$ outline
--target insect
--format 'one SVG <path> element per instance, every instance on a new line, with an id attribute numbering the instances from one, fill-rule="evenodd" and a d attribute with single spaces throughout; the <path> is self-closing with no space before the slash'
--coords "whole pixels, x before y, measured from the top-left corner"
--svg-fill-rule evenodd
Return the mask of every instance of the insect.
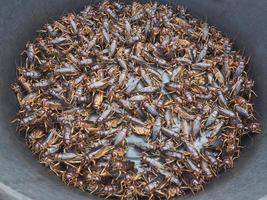
<path id="1" fill-rule="evenodd" d="M 201 115 L 197 115 L 193 122 L 192 131 L 194 139 L 195 138 L 198 136 L 201 129 L 201 119 L 202 119 Z"/>
<path id="2" fill-rule="evenodd" d="M 119 131 L 114 139 L 114 145 L 119 145 L 122 141 L 123 143 L 123 141 L 125 138 L 127 134 L 127 128 L 125 128 Z"/>
<path id="3" fill-rule="evenodd" d="M 206 54 L 207 54 L 208 48 L 207 46 L 204 46 L 202 50 L 200 52 L 197 58 L 196 57 L 196 61 L 197 63 L 201 61 L 205 58 Z"/>
<path id="4" fill-rule="evenodd" d="M 137 148 L 142 150 L 147 151 L 155 150 L 155 146 L 153 144 L 145 143 L 135 143 L 136 144 L 134 144 L 136 148 L 137 146 Z"/>
<path id="5" fill-rule="evenodd" d="M 242 61 L 240 61 L 239 65 L 237 67 L 235 72 L 234 73 L 233 78 L 236 79 L 241 75 L 244 70 L 245 66 L 244 62 Z"/>
<path id="6" fill-rule="evenodd" d="M 97 120 L 98 123 L 100 123 L 104 121 L 112 112 L 112 107 L 107 108 L 105 111 L 103 111 Z"/>
<path id="7" fill-rule="evenodd" d="M 34 112 L 29 115 L 24 117 L 19 120 L 19 126 L 24 127 L 31 124 L 35 124 L 42 120 L 43 117 L 45 117 L 45 111 L 43 110 L 38 111 Z"/>
<path id="8" fill-rule="evenodd" d="M 179 152 L 172 152 L 168 151 L 164 153 L 169 157 L 175 158 L 181 160 L 183 160 L 185 157 L 183 153 Z"/>
<path id="9" fill-rule="evenodd" d="M 74 153 L 59 153 L 55 155 L 55 159 L 59 161 L 67 161 L 75 159 L 77 156 L 78 158 L 78 155 Z"/>
<path id="10" fill-rule="evenodd" d="M 205 126 L 207 127 L 213 124 L 217 118 L 218 114 L 218 110 L 216 109 L 211 113 L 210 114 L 207 119 Z"/>
<path id="11" fill-rule="evenodd" d="M 160 115 L 159 114 L 155 105 L 150 104 L 146 102 L 145 101 L 144 106 L 147 111 L 148 112 L 154 116 Z"/>
<path id="12" fill-rule="evenodd" d="M 235 109 L 238 113 L 240 115 L 244 117 L 249 118 L 250 116 L 249 112 L 244 108 L 238 105 L 237 106 L 236 104 Z"/>
<path id="13" fill-rule="evenodd" d="M 63 125 L 64 131 L 64 142 L 67 144 L 69 144 L 71 139 L 71 135 L 73 131 L 72 128 L 71 124 L 67 122 Z"/>
<path id="14" fill-rule="evenodd" d="M 131 97 L 128 99 L 131 103 L 131 101 L 136 102 L 140 102 L 145 100 L 148 98 L 144 95 L 136 95 Z"/>
<path id="15" fill-rule="evenodd" d="M 101 140 L 100 140 L 89 145 L 87 147 L 92 149 L 101 147 L 110 143 L 109 142 L 107 139 L 103 139 Z"/>
<path id="16" fill-rule="evenodd" d="M 51 40 L 52 45 L 53 44 L 59 44 L 67 40 L 67 38 L 63 37 L 57 37 Z"/>
<path id="17" fill-rule="evenodd" d="M 159 136 L 160 138 L 161 126 L 161 117 L 157 117 L 154 123 L 152 130 L 152 132 L 151 136 L 152 140 L 156 140 Z"/>
<path id="18" fill-rule="evenodd" d="M 43 149 L 45 149 L 45 147 L 52 145 L 54 144 L 52 143 L 55 143 L 57 139 L 57 133 L 55 129 L 51 129 L 48 134 L 45 138 L 38 141 L 37 142 L 36 144 L 35 142 L 34 151 L 39 151 Z"/>
<path id="19" fill-rule="evenodd" d="M 148 87 L 144 87 L 140 89 L 139 90 L 140 93 L 153 93 L 159 90 L 159 88 L 151 86 L 146 86 Z"/>
<path id="20" fill-rule="evenodd" d="M 27 78 L 32 79 L 36 79 L 40 78 L 42 74 L 40 72 L 33 70 L 29 70 L 18 68 L 18 71 L 21 73 L 23 73 L 21 74 Z"/>
<path id="21" fill-rule="evenodd" d="M 47 147 L 47 149 L 43 154 L 44 157 L 49 156 L 49 155 L 57 153 L 60 149 L 60 145 L 58 144 L 54 145 L 50 145 L 48 149 Z"/>

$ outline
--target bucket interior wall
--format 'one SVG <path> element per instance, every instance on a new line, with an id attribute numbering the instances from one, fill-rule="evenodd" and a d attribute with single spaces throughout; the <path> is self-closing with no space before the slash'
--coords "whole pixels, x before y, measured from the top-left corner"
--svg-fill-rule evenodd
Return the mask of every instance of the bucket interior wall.
<path id="1" fill-rule="evenodd" d="M 16 127 L 9 122 L 15 117 L 17 109 L 16 99 L 9 86 L 16 78 L 15 66 L 20 64 L 20 53 L 23 49 L 27 41 L 32 41 L 36 36 L 35 31 L 39 29 L 47 22 L 57 19 L 62 15 L 72 11 L 78 12 L 86 5 L 92 4 L 98 1 L 72 0 L 29 0 L 25 1 L 19 0 L 0 0 L 0 118 L 0 199 L 8 199 L 3 196 L 13 190 L 31 199 L 48 200 L 99 199 L 76 189 L 65 185 L 51 172 L 46 168 L 42 166 L 26 147 L 22 138 L 16 131 Z M 267 110 L 267 16 L 267 0 L 261 0 L 254 1 L 248 0 L 207 0 L 203 1 L 195 0 L 157 1 L 165 4 L 174 5 L 180 4 L 186 6 L 189 12 L 198 17 L 217 27 L 235 41 L 237 47 L 247 55 L 251 56 L 248 72 L 256 81 L 255 90 L 258 96 L 255 102 L 258 115 L 262 123 L 262 134 L 246 138 L 243 142 L 247 147 L 242 150 L 240 159 L 236 161 L 234 169 L 228 171 L 222 174 L 215 180 L 206 186 L 204 191 L 194 195 L 188 195 L 179 199 L 217 200 L 246 199 L 254 200 L 259 199 L 267 194 L 267 160 L 266 156 L 267 142 L 266 138 Z"/>

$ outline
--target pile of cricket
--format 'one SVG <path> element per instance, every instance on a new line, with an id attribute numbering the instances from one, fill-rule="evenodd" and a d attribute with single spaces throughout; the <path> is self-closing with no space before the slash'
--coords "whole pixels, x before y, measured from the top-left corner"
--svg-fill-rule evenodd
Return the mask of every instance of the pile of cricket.
<path id="1" fill-rule="evenodd" d="M 96 6 L 89 6 L 78 14 L 69 14 L 50 24 L 45 25 L 34 42 L 27 44 L 22 56 L 26 62 L 17 68 L 17 82 L 11 85 L 19 104 L 19 111 L 15 120 L 19 131 L 25 135 L 27 145 L 39 158 L 41 162 L 59 176 L 65 183 L 104 197 L 117 197 L 123 199 L 152 199 L 169 198 L 185 194 L 189 191 L 196 192 L 203 189 L 203 185 L 217 176 L 220 171 L 233 167 L 234 160 L 239 157 L 240 141 L 243 135 L 260 132 L 260 126 L 255 117 L 252 100 L 255 95 L 252 89 L 254 81 L 249 78 L 246 71 L 248 60 L 232 47 L 231 41 L 215 28 L 187 14 L 182 6 L 173 8 L 155 3 L 142 4 L 134 2 L 130 5 L 106 1 Z M 134 148 L 138 153 L 138 157 L 127 156 L 128 148 Z M 127 139 L 133 136 L 139 138 L 138 142 L 131 142 Z"/>

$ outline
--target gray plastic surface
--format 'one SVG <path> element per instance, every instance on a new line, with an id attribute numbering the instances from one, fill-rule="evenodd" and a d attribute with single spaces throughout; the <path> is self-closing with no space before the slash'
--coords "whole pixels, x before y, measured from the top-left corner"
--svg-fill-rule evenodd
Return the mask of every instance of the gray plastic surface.
<path id="1" fill-rule="evenodd" d="M 75 0 L 0 0 L 0 184 L 0 199 L 19 199 L 48 200 L 99 199 L 72 187 L 66 186 L 51 172 L 39 164 L 37 160 L 25 146 L 23 140 L 16 131 L 15 127 L 10 124 L 16 113 L 17 109 L 15 97 L 8 87 L 15 79 L 15 66 L 20 63 L 19 55 L 28 40 L 33 40 L 36 35 L 35 30 L 39 29 L 47 22 L 56 19 L 64 13 L 81 10 L 86 5 L 94 1 Z M 241 158 L 235 163 L 235 168 L 224 173 L 211 183 L 207 185 L 204 191 L 197 194 L 179 198 L 181 200 L 241 200 L 246 199 L 251 200 L 264 199 L 267 192 L 267 159 L 266 155 L 267 143 L 266 137 L 267 109 L 267 0 L 261 0 L 183 0 L 177 1 L 158 1 L 172 5 L 179 4 L 185 5 L 192 14 L 205 20 L 209 23 L 216 26 L 232 38 L 240 49 L 245 51 L 245 54 L 251 56 L 249 71 L 251 75 L 256 81 L 255 89 L 258 95 L 256 102 L 256 110 L 263 125 L 263 134 L 253 137 L 249 137 L 243 142 L 248 146 L 241 152 Z"/>

